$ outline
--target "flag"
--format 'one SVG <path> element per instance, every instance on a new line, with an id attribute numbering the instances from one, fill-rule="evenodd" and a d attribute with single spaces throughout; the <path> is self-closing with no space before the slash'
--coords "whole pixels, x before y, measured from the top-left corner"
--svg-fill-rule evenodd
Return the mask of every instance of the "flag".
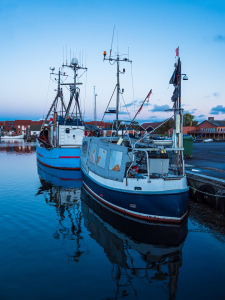
<path id="1" fill-rule="evenodd" d="M 176 48 L 175 53 L 176 51 L 176 56 L 179 56 L 179 48 L 180 47 Z"/>
<path id="2" fill-rule="evenodd" d="M 179 58 L 174 71 L 169 82 L 169 84 L 171 84 L 178 85 L 180 74 L 180 60 Z"/>
<path id="3" fill-rule="evenodd" d="M 179 86 L 176 86 L 172 96 L 171 98 L 172 102 L 175 102 L 177 100 L 180 95 L 179 90 Z"/>
<path id="4" fill-rule="evenodd" d="M 149 98 L 152 93 L 152 90 L 150 90 L 150 91 L 146 98 L 147 100 L 147 104 L 149 102 Z"/>

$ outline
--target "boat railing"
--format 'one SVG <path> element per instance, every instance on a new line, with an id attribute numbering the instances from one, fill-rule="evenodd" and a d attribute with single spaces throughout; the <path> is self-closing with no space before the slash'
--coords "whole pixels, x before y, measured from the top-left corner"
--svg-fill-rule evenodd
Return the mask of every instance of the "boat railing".
<path id="1" fill-rule="evenodd" d="M 153 153 L 157 151 L 164 152 L 168 152 L 172 154 L 178 151 L 182 151 L 185 149 L 183 148 L 164 148 L 166 147 L 160 148 L 159 147 L 153 148 L 138 148 L 133 147 L 132 150 L 133 154 L 133 158 L 131 163 L 126 172 L 125 179 L 126 177 L 126 185 L 128 185 L 127 180 L 129 176 L 129 173 L 131 169 L 135 164 L 136 166 L 135 158 L 135 154 L 139 152 L 145 152 L 146 156 L 147 175 L 148 181 L 149 182 L 151 182 L 150 178 L 151 174 L 156 172 L 150 172 L 150 160 L 154 158 L 153 158 L 148 157 L 151 152 Z M 184 167 L 184 163 L 182 163 L 182 174 L 178 175 L 176 175 L 177 171 L 177 164 L 169 164 L 169 159 L 171 158 L 166 158 L 167 162 L 163 163 L 165 158 L 161 157 L 157 157 L 154 159 L 156 159 L 160 160 L 158 166 L 156 164 L 155 169 L 157 170 L 156 174 L 158 174 L 165 180 L 178 180 L 182 178 L 184 176 L 185 172 Z M 169 174 L 169 169 L 172 173 L 172 176 L 168 176 Z M 160 173 L 159 171 L 160 168 Z"/>

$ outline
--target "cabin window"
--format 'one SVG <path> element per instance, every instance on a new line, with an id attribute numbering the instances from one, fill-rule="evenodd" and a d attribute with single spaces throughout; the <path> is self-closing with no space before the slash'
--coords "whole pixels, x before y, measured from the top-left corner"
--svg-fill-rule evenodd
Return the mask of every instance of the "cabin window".
<path id="1" fill-rule="evenodd" d="M 99 148 L 97 159 L 97 165 L 102 168 L 105 168 L 106 159 L 107 155 L 107 150 L 103 149 L 104 148 Z"/>
<path id="2" fill-rule="evenodd" d="M 110 153 L 110 159 L 109 166 L 109 170 L 118 171 L 120 171 L 121 167 L 123 152 L 119 151 L 111 150 Z"/>
<path id="3" fill-rule="evenodd" d="M 83 141 L 82 146 L 82 151 L 85 155 L 87 152 L 88 142 L 87 141 Z"/>
<path id="4" fill-rule="evenodd" d="M 67 127 L 65 131 L 68 135 L 70 133 L 70 129 L 68 128 Z"/>
<path id="5" fill-rule="evenodd" d="M 96 160 L 96 152 L 97 144 L 93 143 L 92 142 L 90 149 L 89 162 L 94 165 Z"/>

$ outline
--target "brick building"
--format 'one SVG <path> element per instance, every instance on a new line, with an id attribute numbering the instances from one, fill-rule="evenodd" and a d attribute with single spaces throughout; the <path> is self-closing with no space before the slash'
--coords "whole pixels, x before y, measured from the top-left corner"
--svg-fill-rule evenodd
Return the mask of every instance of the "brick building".
<path id="1" fill-rule="evenodd" d="M 11 135 L 19 135 L 23 134 L 26 135 L 30 135 L 31 133 L 31 128 L 30 130 L 31 125 L 37 125 L 39 126 L 43 124 L 43 120 L 36 121 L 28 120 L 17 120 L 11 121 L 13 120 L 9 120 L 5 121 L 0 121 L 0 125 L 3 133 Z"/>
<path id="2" fill-rule="evenodd" d="M 183 127 L 183 133 L 195 137 L 200 137 L 203 139 L 225 139 L 225 121 L 223 120 L 214 120 L 214 118 L 210 117 L 209 119 L 204 121 L 200 123 L 196 126 L 189 126 Z M 168 130 L 168 135 L 171 136 L 173 132 L 173 128 L 172 128 Z"/>
<path id="3" fill-rule="evenodd" d="M 188 135 L 192 135 L 194 137 L 201 135 L 201 138 L 221 139 L 225 139 L 225 121 L 223 120 L 214 120 L 214 118 L 209 118 L 209 119 L 204 121 L 197 125 L 195 129 L 190 131 L 188 131 Z"/>

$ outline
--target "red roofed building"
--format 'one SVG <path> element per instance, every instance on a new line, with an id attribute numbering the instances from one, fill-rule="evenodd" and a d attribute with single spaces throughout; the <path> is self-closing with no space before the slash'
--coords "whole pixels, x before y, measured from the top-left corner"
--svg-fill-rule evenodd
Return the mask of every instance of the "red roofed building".
<path id="1" fill-rule="evenodd" d="M 152 123 L 143 123 L 141 126 L 141 130 L 143 129 L 145 131 L 149 132 L 153 130 L 162 124 L 164 122 L 156 122 Z"/>
<path id="2" fill-rule="evenodd" d="M 21 134 L 28 134 L 29 136 L 30 132 L 30 126 L 32 121 L 30 120 L 15 120 L 13 123 L 15 130 L 16 134 L 20 135 Z"/>
<path id="3" fill-rule="evenodd" d="M 195 137 L 201 137 L 201 139 L 209 139 L 207 138 L 214 139 L 225 139 L 225 120 L 214 120 L 214 118 L 210 117 L 209 119 L 204 121 L 200 123 L 196 126 L 184 126 L 183 129 L 183 133 Z M 172 128 L 168 130 L 168 135 L 171 136 L 173 132 L 173 128 Z"/>

